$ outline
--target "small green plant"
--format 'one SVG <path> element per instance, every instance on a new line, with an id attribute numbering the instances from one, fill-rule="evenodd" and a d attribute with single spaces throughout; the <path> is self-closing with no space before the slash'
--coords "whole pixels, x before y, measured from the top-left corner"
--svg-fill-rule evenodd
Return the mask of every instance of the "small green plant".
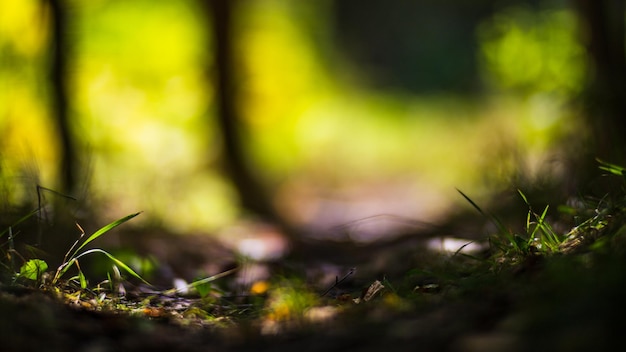
<path id="1" fill-rule="evenodd" d="M 517 190 L 529 209 L 527 214 L 526 231 L 528 238 L 525 247 L 526 250 L 537 252 L 548 253 L 557 252 L 562 240 L 559 235 L 557 235 L 550 224 L 546 222 L 546 216 L 549 208 L 548 204 L 540 215 L 534 212 L 527 198 L 521 190 Z"/>
<path id="2" fill-rule="evenodd" d="M 491 245 L 497 247 L 498 249 L 506 254 L 512 251 L 515 253 L 527 253 L 527 240 L 516 234 L 506 227 L 500 219 L 492 214 L 483 211 L 471 198 L 461 191 L 457 189 L 458 192 L 482 215 L 492 222 L 496 226 L 497 232 L 497 236 L 494 238 L 490 238 Z"/>
<path id="3" fill-rule="evenodd" d="M 131 268 L 123 262 L 103 249 L 95 248 L 84 250 L 87 245 L 114 228 L 130 220 L 141 213 L 135 213 L 112 222 L 101 228 L 81 242 L 85 236 L 85 231 L 77 224 L 76 224 L 81 234 L 74 244 L 69 249 L 64 257 L 63 262 L 56 270 L 52 276 L 45 281 L 52 286 L 58 285 L 60 281 L 70 268 L 75 266 L 78 270 L 76 275 L 69 280 L 77 280 L 82 290 L 87 288 L 88 282 L 83 272 L 80 267 L 79 259 L 87 255 L 98 253 L 104 254 L 107 257 L 114 263 L 114 270 L 118 270 L 116 277 L 120 277 L 118 268 L 121 268 L 132 276 L 147 284 L 150 284 L 145 280 Z M 43 259 L 33 259 L 27 260 L 21 259 L 24 261 L 19 270 L 14 276 L 17 279 L 23 279 L 37 282 L 38 285 L 43 282 L 49 266 Z M 13 245 L 13 236 L 12 226 L 0 233 L 0 237 L 6 234 L 9 236 L 8 244 L 9 248 L 6 256 L 9 261 L 9 265 L 4 266 L 15 273 L 15 257 L 20 257 Z M 15 226 L 33 216 L 38 211 L 34 211 L 19 219 L 13 226 Z"/>
<path id="4" fill-rule="evenodd" d="M 68 251 L 65 256 L 63 262 L 57 269 L 53 277 L 51 282 L 53 285 L 57 283 L 64 274 L 75 264 L 78 269 L 78 277 L 82 288 L 86 288 L 86 281 L 79 265 L 79 259 L 84 256 L 95 253 L 101 253 L 108 257 L 117 267 L 121 268 L 134 277 L 148 284 L 143 278 L 127 265 L 109 253 L 99 248 L 93 248 L 80 252 L 88 244 L 106 233 L 112 229 L 130 220 L 141 213 L 135 213 L 117 220 L 99 229 L 85 240 L 79 245 L 85 234 L 84 230 L 78 225 L 77 225 L 81 233 L 79 238 Z"/>
<path id="5" fill-rule="evenodd" d="M 20 269 L 19 276 L 33 281 L 39 281 L 48 268 L 48 266 L 46 262 L 42 260 L 38 259 L 31 259 L 26 262 Z"/>
<path id="6" fill-rule="evenodd" d="M 496 235 L 490 238 L 491 245 L 496 248 L 503 258 L 514 258 L 537 254 L 546 254 L 558 252 L 560 246 L 564 239 L 557 234 L 546 220 L 549 206 L 546 206 L 540 214 L 535 212 L 532 207 L 525 194 L 520 189 L 518 192 L 524 202 L 528 207 L 528 211 L 526 219 L 525 234 L 519 234 L 515 233 L 509 229 L 495 216 L 485 212 L 470 198 L 458 189 L 458 192 L 478 211 L 493 222 L 498 231 Z"/>
<path id="7" fill-rule="evenodd" d="M 545 207 L 541 213 L 535 212 L 528 199 L 522 191 L 517 191 L 528 208 L 525 230 L 525 234 L 519 235 L 506 228 L 500 220 L 491 214 L 485 212 L 471 199 L 461 191 L 458 192 L 478 211 L 493 222 L 497 228 L 498 233 L 490 239 L 490 243 L 497 249 L 499 257 L 514 261 L 518 258 L 537 254 L 570 253 L 587 247 L 610 229 L 616 230 L 623 225 L 626 208 L 626 197 L 623 191 L 616 194 L 607 194 L 599 200 L 592 201 L 588 199 L 580 202 L 579 208 L 564 206 L 559 207 L 560 211 L 573 217 L 579 224 L 568 232 L 561 235 L 556 232 L 546 219 L 549 207 Z M 621 176 L 626 182 L 626 168 L 597 159 L 600 169 L 614 175 Z"/>

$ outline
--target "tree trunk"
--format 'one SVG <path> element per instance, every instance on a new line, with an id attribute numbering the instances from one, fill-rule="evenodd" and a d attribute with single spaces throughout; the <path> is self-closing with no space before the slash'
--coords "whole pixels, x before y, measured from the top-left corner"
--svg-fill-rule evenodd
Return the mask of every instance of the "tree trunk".
<path id="1" fill-rule="evenodd" d="M 592 148 L 593 156 L 626 166 L 626 60 L 625 37 L 625 2 L 621 0 L 575 0 L 576 9 L 579 17 L 583 36 L 587 50 L 591 68 L 591 78 L 587 93 L 587 110 L 589 126 L 592 136 Z"/>
<path id="2" fill-rule="evenodd" d="M 50 76 L 51 82 L 51 102 L 53 113 L 53 117 L 56 124 L 60 150 L 60 161 L 59 165 L 60 173 L 60 192 L 69 195 L 76 189 L 77 173 L 77 156 L 69 123 L 67 90 L 67 46 L 65 33 L 66 31 L 66 11 L 62 0 L 47 0 L 50 6 L 52 21 Z"/>
<path id="3" fill-rule="evenodd" d="M 246 210 L 269 221 L 278 222 L 278 217 L 264 189 L 247 162 L 246 154 L 242 139 L 244 133 L 243 122 L 237 107 L 237 86 L 234 63 L 232 24 L 233 10 L 238 2 L 234 0 L 204 0 L 209 2 L 209 8 L 212 15 L 211 21 L 213 37 L 214 65 L 213 69 L 216 101 L 217 119 L 221 134 L 223 150 L 223 162 L 227 173 L 234 186 L 242 207 Z"/>

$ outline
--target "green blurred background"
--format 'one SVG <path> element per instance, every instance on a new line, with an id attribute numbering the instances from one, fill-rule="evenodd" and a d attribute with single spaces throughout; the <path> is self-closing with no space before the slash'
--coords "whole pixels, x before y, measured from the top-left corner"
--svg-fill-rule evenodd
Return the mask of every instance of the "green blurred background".
<path id="1" fill-rule="evenodd" d="M 237 104 L 248 133 L 244 141 L 250 165 L 280 211 L 294 223 L 331 225 L 378 214 L 393 214 L 428 220 L 440 219 L 450 207 L 466 206 L 454 188 L 479 198 L 515 185 L 567 178 L 566 157 L 577 151 L 583 139 L 580 106 L 573 103 L 586 87 L 588 65 L 575 14 L 567 1 L 390 1 L 322 0 L 316 1 L 248 0 L 237 2 L 232 22 L 238 93 Z M 67 85 L 70 125 L 81 164 L 79 200 L 109 219 L 144 210 L 141 221 L 179 232 L 216 232 L 245 217 L 229 178 L 223 174 L 221 136 L 215 121 L 215 89 L 209 74 L 215 68 L 210 18 L 199 0 L 67 0 Z M 35 185 L 59 189 L 59 144 L 53 116 L 49 73 L 51 46 L 51 9 L 45 0 L 0 0 L 0 178 L 4 202 L 10 206 L 36 200 Z"/>

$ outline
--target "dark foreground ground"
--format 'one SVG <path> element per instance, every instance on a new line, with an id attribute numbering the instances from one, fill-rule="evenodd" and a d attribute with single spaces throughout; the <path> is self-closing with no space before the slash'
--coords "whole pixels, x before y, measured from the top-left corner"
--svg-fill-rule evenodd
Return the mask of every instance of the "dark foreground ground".
<path id="1" fill-rule="evenodd" d="M 4 285 L 0 287 L 0 349 L 4 351 L 345 351 L 378 351 L 388 349 L 399 351 L 594 351 L 620 349 L 625 323 L 626 302 L 626 247 L 620 231 L 605 233 L 571 252 L 550 255 L 530 254 L 504 263 L 508 258 L 481 260 L 458 255 L 427 263 L 407 264 L 419 256 L 416 249 L 402 252 L 393 246 L 390 254 L 412 253 L 413 257 L 405 257 L 407 266 L 422 265 L 419 270 L 412 269 L 392 277 L 383 277 L 378 269 L 367 270 L 345 290 L 319 297 L 312 306 L 291 314 L 271 313 L 272 288 L 252 300 L 248 297 L 212 301 L 210 310 L 199 297 L 140 293 L 129 286 L 127 297 L 113 299 L 107 304 L 96 304 L 88 292 L 79 295 L 76 290 L 47 288 L 37 289 L 21 285 Z M 362 290 L 379 278 L 386 287 L 365 303 Z M 190 236 L 187 259 L 198 245 Z M 185 237 L 177 239 L 177 253 L 184 245 Z M 399 245 L 405 249 L 415 245 Z M 282 279 L 283 284 L 289 285 L 289 280 Z M 362 298 L 358 305 L 353 298 Z"/>

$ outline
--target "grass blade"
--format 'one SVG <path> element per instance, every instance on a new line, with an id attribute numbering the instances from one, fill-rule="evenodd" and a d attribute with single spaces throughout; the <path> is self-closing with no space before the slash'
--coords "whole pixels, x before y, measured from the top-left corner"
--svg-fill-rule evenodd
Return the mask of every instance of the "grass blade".
<path id="1" fill-rule="evenodd" d="M 481 214 L 485 216 L 488 216 L 483 211 L 475 202 L 459 189 L 456 189 L 473 207 Z"/>
<path id="2" fill-rule="evenodd" d="M 484 216 L 494 223 L 499 232 L 509 237 L 511 236 L 510 232 L 498 218 L 492 215 L 485 212 L 471 199 L 468 196 L 458 189 L 457 188 L 457 192 L 459 192 L 477 211 Z"/>
<path id="3" fill-rule="evenodd" d="M 52 281 L 53 284 L 57 282 L 77 261 L 76 259 L 70 259 L 72 260 L 63 263 L 57 270 Z"/>
<path id="4" fill-rule="evenodd" d="M 520 195 L 524 201 L 526 205 L 530 206 L 530 204 L 527 199 L 527 198 L 523 192 L 519 189 L 517 190 Z"/>
<path id="5" fill-rule="evenodd" d="M 76 260 L 85 255 L 93 253 L 102 253 L 114 262 L 114 264 L 128 272 L 129 274 L 147 284 L 152 285 L 144 279 L 131 268 L 121 261 L 109 253 L 103 250 L 98 248 L 94 248 L 86 251 L 82 253 L 74 258 Z"/>
<path id="6" fill-rule="evenodd" d="M 39 209 L 36 209 L 30 212 L 26 215 L 19 219 L 14 223 L 6 229 L 0 233 L 0 237 L 4 236 L 9 230 L 12 227 L 14 227 L 27 220 L 31 217 L 39 212 Z"/>
<path id="7" fill-rule="evenodd" d="M 626 168 L 613 164 L 606 162 L 600 159 L 596 159 L 599 164 L 600 164 L 599 169 L 606 171 L 612 174 L 621 176 L 626 177 Z"/>
<path id="8" fill-rule="evenodd" d="M 234 268 L 214 275 L 206 278 L 195 281 L 187 285 L 183 288 L 176 288 L 165 291 L 164 292 L 165 295 L 179 293 L 185 289 L 193 288 L 213 281 L 236 272 L 240 268 Z"/>
<path id="9" fill-rule="evenodd" d="M 81 246 L 76 249 L 70 258 L 74 258 L 79 251 L 92 241 L 96 239 L 105 233 L 118 226 L 130 220 L 140 214 L 142 212 L 138 212 L 124 217 L 113 222 L 101 228 L 84 241 Z"/>

